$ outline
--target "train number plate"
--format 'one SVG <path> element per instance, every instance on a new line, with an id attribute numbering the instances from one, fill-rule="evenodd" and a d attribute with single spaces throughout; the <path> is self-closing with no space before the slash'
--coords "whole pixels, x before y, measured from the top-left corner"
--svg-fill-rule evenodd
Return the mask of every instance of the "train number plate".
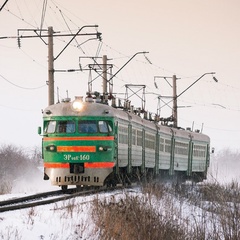
<path id="1" fill-rule="evenodd" d="M 71 154 L 64 154 L 63 157 L 65 161 L 71 161 L 69 160 L 80 161 L 89 161 L 90 159 L 90 155 L 88 154 L 73 155 Z"/>

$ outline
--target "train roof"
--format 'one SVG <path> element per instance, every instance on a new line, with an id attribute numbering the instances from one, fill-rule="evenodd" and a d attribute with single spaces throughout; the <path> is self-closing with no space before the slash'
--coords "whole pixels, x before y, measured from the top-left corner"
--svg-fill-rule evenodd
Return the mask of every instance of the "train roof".
<path id="1" fill-rule="evenodd" d="M 99 103 L 82 102 L 81 105 L 82 103 L 81 109 L 77 109 L 77 110 L 73 108 L 73 102 L 68 101 L 70 102 L 63 102 L 48 106 L 44 111 L 43 113 L 43 117 L 56 116 L 106 116 L 106 114 L 109 116 L 114 116 L 113 109 L 113 108 L 108 105 Z"/>
<path id="2" fill-rule="evenodd" d="M 188 138 L 197 139 L 203 141 L 210 141 L 210 138 L 206 135 L 199 132 L 194 132 L 189 130 L 185 130 L 180 128 L 174 128 L 170 126 L 162 125 L 157 122 L 147 120 L 131 112 L 121 109 L 112 107 L 106 104 L 99 103 L 93 102 L 82 102 L 81 110 L 77 110 L 73 108 L 73 102 L 67 101 L 48 106 L 43 112 L 43 117 L 46 118 L 57 116 L 76 116 L 109 117 L 113 117 L 122 120 L 134 122 L 137 125 L 146 127 L 150 130 L 154 131 L 159 130 L 162 134 L 171 135 L 173 134 L 183 138 Z"/>

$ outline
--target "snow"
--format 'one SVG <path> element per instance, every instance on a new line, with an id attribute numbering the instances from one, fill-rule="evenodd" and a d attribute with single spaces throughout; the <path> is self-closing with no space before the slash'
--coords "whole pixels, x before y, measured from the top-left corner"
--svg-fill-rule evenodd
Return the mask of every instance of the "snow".
<path id="1" fill-rule="evenodd" d="M 145 204 L 150 204 L 156 208 L 161 214 L 167 217 L 175 217 L 179 224 L 189 225 L 189 222 L 197 223 L 202 221 L 203 211 L 202 209 L 180 199 L 177 199 L 174 195 L 168 194 L 159 201 L 151 196 L 141 194 L 140 188 L 135 190 L 127 191 L 115 191 L 111 193 L 101 193 L 97 195 L 79 197 L 72 199 L 42 206 L 9 212 L 0 213 L 0 239 L 22 239 L 26 240 L 43 239 L 58 239 L 63 240 L 67 239 L 71 240 L 76 239 L 99 239 L 95 224 L 92 219 L 91 210 L 91 205 L 94 199 L 107 199 L 111 202 L 114 194 L 114 199 L 125 198 L 127 194 L 140 197 Z M 9 194 L 4 196 L 0 196 L 0 200 L 15 197 L 22 196 L 19 192 L 18 194 Z"/>
<path id="2" fill-rule="evenodd" d="M 102 198 L 122 193 L 118 191 L 109 194 L 101 193 L 90 196 L 79 197 L 51 204 L 26 209 L 0 213 L 0 239 L 12 239 L 33 240 L 38 239 L 51 240 L 55 239 L 59 240 L 88 239 L 88 240 L 97 239 L 95 231 L 95 226 L 92 220 L 91 213 L 91 207 L 92 201 L 96 198 Z M 41 192 L 59 190 L 59 187 L 51 186 L 49 181 L 42 180 L 42 174 L 38 173 L 34 173 L 35 177 L 30 180 L 26 178 L 19 179 L 13 189 L 11 194 L 0 195 L 0 201 L 21 197 Z"/>
<path id="3" fill-rule="evenodd" d="M 95 196 L 90 197 L 81 197 L 52 204 L 26 209 L 0 213 L 0 239 L 22 239 L 26 240 L 43 239 L 81 239 L 91 239 L 91 233 L 93 233 L 90 209 L 91 202 Z M 24 196 L 47 191 L 60 190 L 59 187 L 51 186 L 49 181 L 42 180 L 42 174 L 38 171 L 33 179 L 29 176 L 24 178 L 18 179 L 15 184 L 11 194 L 0 195 L 0 201 Z M 68 207 L 72 205 L 75 207 Z"/>
<path id="4" fill-rule="evenodd" d="M 79 197 L 79 198 L 48 205 L 36 207 L 28 209 L 18 210 L 13 212 L 9 212 L 1 213 L 0 222 L 0 237 L 3 239 L 27 239 L 25 240 L 41 239 L 90 239 L 93 231 L 93 224 L 91 220 L 90 206 L 92 197 L 88 199 Z M 74 204 L 74 207 L 67 207 L 72 204 Z"/>
<path id="5" fill-rule="evenodd" d="M 127 196 L 125 191 L 115 191 L 111 193 L 101 193 L 90 196 L 83 196 L 47 205 L 26 209 L 0 213 L 0 239 L 12 239 L 33 240 L 37 239 L 52 240 L 58 239 L 62 240 L 85 239 L 98 239 L 98 232 L 92 218 L 91 207 L 94 199 L 102 199 L 107 198 L 111 199 L 112 195 L 123 198 Z M 139 189 L 127 193 L 141 197 L 144 201 L 156 207 L 156 211 L 160 211 L 165 216 L 176 217 L 176 221 L 180 221 L 179 224 L 184 224 L 188 229 L 193 224 L 203 224 L 202 221 L 208 221 L 208 217 L 212 214 L 203 209 L 188 202 L 177 198 L 172 195 L 167 195 L 162 198 L 160 202 L 149 198 L 152 201 L 147 201 L 148 196 L 143 195 Z M 22 177 L 16 181 L 11 194 L 0 195 L 0 201 L 24 196 L 47 191 L 60 190 L 55 186 L 51 186 L 50 182 L 42 180 L 42 171 L 34 172 L 33 176 Z M 216 175 L 216 169 L 217 163 L 212 161 L 208 182 L 217 180 L 226 182 L 228 174 L 223 174 L 222 170 L 226 171 L 226 167 L 218 169 Z M 238 179 L 239 177 L 237 172 L 236 175 L 231 174 L 232 179 Z M 208 227 L 211 232 L 211 222 Z M 173 216 L 171 211 L 175 211 Z"/>

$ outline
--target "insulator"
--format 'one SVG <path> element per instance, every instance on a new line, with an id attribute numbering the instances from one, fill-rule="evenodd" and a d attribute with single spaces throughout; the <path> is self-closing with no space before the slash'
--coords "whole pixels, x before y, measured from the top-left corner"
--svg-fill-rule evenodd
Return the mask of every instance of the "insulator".
<path id="1" fill-rule="evenodd" d="M 79 62 L 79 67 L 80 71 L 83 71 L 81 64 Z"/>
<path id="2" fill-rule="evenodd" d="M 147 56 L 144 55 L 145 59 L 150 63 L 148 64 L 152 64 L 152 63 Z"/>
<path id="3" fill-rule="evenodd" d="M 20 37 L 17 38 L 18 46 L 20 49 L 21 47 L 21 41 Z"/>

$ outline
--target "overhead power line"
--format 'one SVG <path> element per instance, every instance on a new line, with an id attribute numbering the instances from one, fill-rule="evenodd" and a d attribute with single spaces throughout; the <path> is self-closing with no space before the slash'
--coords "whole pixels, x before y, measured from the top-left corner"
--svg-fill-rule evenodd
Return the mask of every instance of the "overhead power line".
<path id="1" fill-rule="evenodd" d="M 23 87 L 12 82 L 3 76 L 1 74 L 0 77 L 6 81 L 7 82 L 16 87 L 27 90 L 34 90 L 39 89 L 46 86 L 46 84 L 38 87 L 31 87 L 33 88 L 27 87 Z"/>
<path id="2" fill-rule="evenodd" d="M 44 0 L 43 5 L 42 14 L 41 19 L 40 30 L 44 27 L 43 26 L 43 25 L 45 17 L 47 4 L 47 0 Z M 40 31 L 40 35 L 41 35 L 41 31 Z"/>

